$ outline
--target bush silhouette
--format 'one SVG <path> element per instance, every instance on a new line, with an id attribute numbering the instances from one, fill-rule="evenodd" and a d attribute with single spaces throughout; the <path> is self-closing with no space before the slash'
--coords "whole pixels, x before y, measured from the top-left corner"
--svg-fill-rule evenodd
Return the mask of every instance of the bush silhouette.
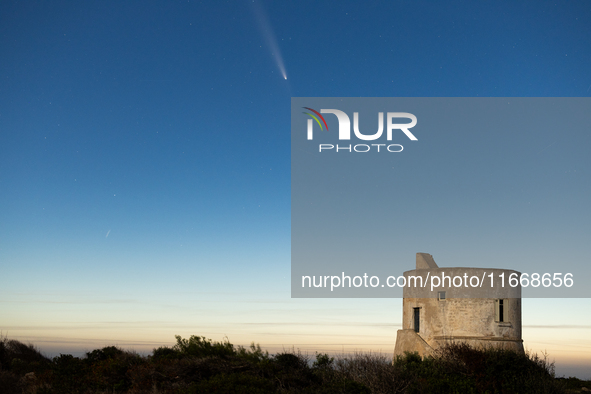
<path id="1" fill-rule="evenodd" d="M 112 346 L 90 351 L 82 358 L 63 354 L 50 360 L 37 351 L 33 346 L 4 338 L 0 339 L 0 393 L 70 394 L 81 393 L 151 393 L 155 394 L 184 393 L 313 393 L 317 394 L 448 393 L 566 393 L 566 385 L 571 391 L 591 386 L 591 382 L 581 381 L 575 378 L 559 379 L 554 378 L 554 366 L 543 356 L 516 353 L 500 349 L 476 349 L 464 344 L 450 344 L 438 350 L 433 356 L 422 358 L 416 353 L 408 353 L 392 361 L 390 357 L 374 353 L 357 353 L 349 356 L 331 357 L 327 354 L 317 353 L 314 360 L 294 350 L 282 352 L 271 356 L 254 343 L 248 348 L 234 346 L 227 340 L 216 342 L 201 336 L 191 336 L 188 340 L 176 335 L 176 345 L 156 348 L 150 356 L 144 356 Z"/>
<path id="2" fill-rule="evenodd" d="M 227 357 L 237 355 L 233 345 L 227 341 L 223 342 L 212 342 L 212 340 L 197 336 L 192 336 L 188 339 L 184 339 L 180 336 L 175 336 L 177 343 L 173 348 L 176 351 L 185 356 L 204 357 L 212 356 L 223 357 Z"/>

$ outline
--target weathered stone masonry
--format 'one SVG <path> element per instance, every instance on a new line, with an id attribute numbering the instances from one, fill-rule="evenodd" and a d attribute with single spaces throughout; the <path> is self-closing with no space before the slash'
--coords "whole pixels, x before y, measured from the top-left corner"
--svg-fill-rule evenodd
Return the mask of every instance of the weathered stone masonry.
<path id="1" fill-rule="evenodd" d="M 521 286 L 512 288 L 506 284 L 502 288 L 495 284 L 494 288 L 452 287 L 441 287 L 431 290 L 430 286 L 422 287 L 405 287 L 403 291 L 403 327 L 397 333 L 394 357 L 409 352 L 417 352 L 422 356 L 428 355 L 443 344 L 453 342 L 464 342 L 476 347 L 490 346 L 504 348 L 524 353 L 521 324 Z M 518 273 L 512 270 L 473 268 L 439 268 L 430 254 L 417 253 L 416 262 L 416 269 L 404 273 L 405 277 L 420 275 L 424 278 L 431 276 L 461 276 L 465 275 L 481 277 L 493 273 L 495 278 L 504 273 L 507 279 L 511 273 Z"/>

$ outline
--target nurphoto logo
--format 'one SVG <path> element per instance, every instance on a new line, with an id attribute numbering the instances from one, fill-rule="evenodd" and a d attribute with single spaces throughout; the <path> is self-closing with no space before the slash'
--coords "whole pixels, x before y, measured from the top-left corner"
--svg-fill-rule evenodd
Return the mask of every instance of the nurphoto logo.
<path id="1" fill-rule="evenodd" d="M 336 116 L 338 121 L 338 140 L 351 140 L 351 124 L 349 116 L 343 111 L 336 109 L 320 109 L 320 112 L 308 107 L 302 107 L 311 112 L 302 112 L 311 117 L 307 122 L 307 140 L 313 140 L 314 136 L 314 121 L 319 126 L 321 131 L 328 130 L 328 126 L 323 114 L 332 114 Z M 392 142 L 393 130 L 401 130 L 411 141 L 417 141 L 417 138 L 408 130 L 417 125 L 417 120 L 416 116 L 410 113 L 402 112 L 388 112 L 386 116 L 386 132 L 387 140 Z M 365 144 L 347 145 L 319 144 L 319 152 L 328 151 L 332 150 L 336 152 L 343 151 L 364 153 L 372 150 L 372 147 L 380 153 L 380 148 L 386 147 L 381 151 L 396 152 L 402 152 L 403 146 L 399 144 Z M 378 131 L 372 134 L 363 134 L 359 129 L 359 112 L 353 112 L 353 131 L 356 138 L 365 141 L 374 141 L 378 139 L 383 135 L 384 127 L 384 112 L 378 112 Z M 394 119 L 409 119 L 411 123 L 394 123 Z"/>

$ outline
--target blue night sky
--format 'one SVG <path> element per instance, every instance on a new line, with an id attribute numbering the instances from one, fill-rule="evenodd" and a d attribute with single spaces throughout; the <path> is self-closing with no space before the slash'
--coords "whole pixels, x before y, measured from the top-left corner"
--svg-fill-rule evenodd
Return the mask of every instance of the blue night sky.
<path id="1" fill-rule="evenodd" d="M 464 1 L 433 2 L 191 1 L 158 2 L 1 1 L 0 6 L 0 331 L 11 338 L 32 342 L 48 354 L 75 353 L 114 343 L 142 351 L 174 342 L 174 335 L 204 335 L 218 341 L 226 335 L 237 345 L 255 341 L 271 350 L 294 346 L 309 351 L 371 349 L 392 353 L 401 318 L 401 299 L 312 300 L 290 299 L 290 97 L 488 97 L 591 97 L 591 4 L 587 1 L 472 2 Z M 557 360 L 557 373 L 591 378 L 591 303 L 587 300 L 524 300 L 524 345 L 535 352 L 546 349 Z M 589 196 L 589 159 L 579 156 L 572 168 L 580 199 Z M 589 239 L 589 226 L 579 228 L 578 239 Z M 414 255 L 408 255 L 409 266 L 414 265 Z M 569 204 L 566 196 L 556 204 Z M 541 309 L 553 312 L 552 320 Z"/>

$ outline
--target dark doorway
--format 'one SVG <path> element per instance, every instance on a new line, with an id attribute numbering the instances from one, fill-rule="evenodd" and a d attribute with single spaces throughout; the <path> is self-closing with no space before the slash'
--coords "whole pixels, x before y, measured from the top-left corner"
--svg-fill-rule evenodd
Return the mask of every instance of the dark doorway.
<path id="1" fill-rule="evenodd" d="M 414 312 L 414 331 L 418 333 L 420 330 L 420 308 L 413 308 Z"/>

